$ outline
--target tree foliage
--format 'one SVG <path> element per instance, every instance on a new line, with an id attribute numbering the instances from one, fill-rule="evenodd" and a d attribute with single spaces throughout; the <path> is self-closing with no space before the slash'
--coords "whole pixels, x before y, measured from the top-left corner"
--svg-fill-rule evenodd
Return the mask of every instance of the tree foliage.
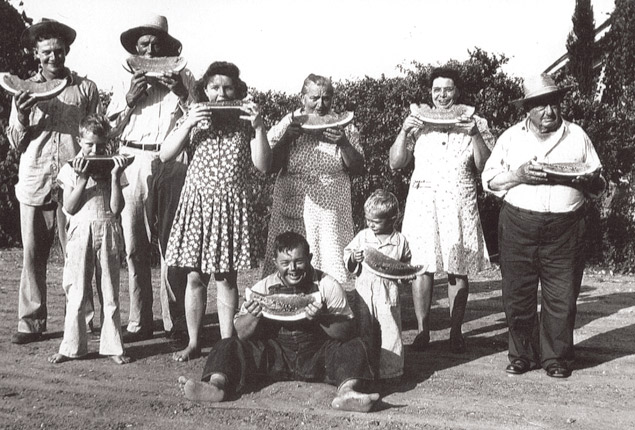
<path id="1" fill-rule="evenodd" d="M 566 44 L 569 57 L 568 69 L 570 73 L 577 81 L 581 92 L 586 95 L 590 95 L 594 88 L 593 69 L 593 63 L 595 55 L 595 26 L 592 6 L 590 0 L 576 0 L 576 6 L 572 17 L 573 29 L 569 35 Z"/>
<path id="2" fill-rule="evenodd" d="M 4 91 L 0 91 L 0 247 L 13 246 L 17 245 L 20 239 L 19 216 L 19 205 L 15 197 L 14 187 L 17 182 L 17 176 L 19 156 L 17 152 L 11 148 L 5 133 L 12 99 Z M 0 0 L 0 71 L 15 74 L 23 78 L 28 77 L 35 69 L 35 61 L 32 55 L 25 52 L 20 46 L 20 37 L 25 27 L 25 17 L 21 16 L 16 9 L 4 0 Z"/>
<path id="3" fill-rule="evenodd" d="M 632 102 L 628 100 L 627 93 L 635 75 L 635 1 L 629 0 L 615 0 L 615 9 L 611 17 L 611 27 L 606 36 L 606 73 L 604 81 L 606 85 L 603 101 L 612 104 L 624 104 Z"/>

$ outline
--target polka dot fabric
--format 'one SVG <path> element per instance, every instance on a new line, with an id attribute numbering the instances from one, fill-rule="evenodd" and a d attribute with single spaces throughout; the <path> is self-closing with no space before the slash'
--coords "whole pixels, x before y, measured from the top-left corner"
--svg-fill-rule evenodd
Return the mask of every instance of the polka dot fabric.
<path id="1" fill-rule="evenodd" d="M 433 131 L 428 131 L 408 139 L 408 149 L 413 152 L 415 164 L 405 208 L 402 232 L 408 239 L 412 253 L 412 264 L 426 265 L 428 272 L 445 272 L 459 275 L 474 274 L 489 266 L 489 258 L 485 244 L 477 204 L 476 169 L 474 164 L 471 138 L 464 133 Z M 489 133 L 485 120 L 476 117 L 477 125 L 488 147 L 493 143 L 493 136 Z"/>
<path id="2" fill-rule="evenodd" d="M 166 262 L 171 266 L 194 268 L 209 274 L 248 269 L 256 266 L 255 257 L 252 250 L 251 220 L 253 212 L 245 187 L 245 177 L 250 171 L 250 129 L 243 123 L 231 122 L 226 125 L 205 130 L 194 128 L 190 135 L 190 146 L 187 151 L 193 151 L 192 161 L 189 167 L 167 247 Z"/>
<path id="3" fill-rule="evenodd" d="M 274 272 L 273 257 L 273 242 L 276 236 L 285 231 L 293 231 L 304 235 L 309 243 L 313 256 L 312 265 L 344 283 L 349 277 L 342 260 L 343 250 L 353 237 L 353 226 L 351 202 L 351 185 L 349 176 L 345 169 L 339 147 L 331 143 L 320 141 L 319 134 L 302 133 L 291 145 L 287 166 L 279 175 L 274 188 L 273 201 L 266 253 L 263 270 L 263 277 Z M 288 115 L 269 131 L 268 136 L 271 145 L 275 146 L 283 135 L 291 121 L 291 115 Z M 362 154 L 358 130 L 352 125 L 348 125 L 345 132 L 351 144 Z"/>

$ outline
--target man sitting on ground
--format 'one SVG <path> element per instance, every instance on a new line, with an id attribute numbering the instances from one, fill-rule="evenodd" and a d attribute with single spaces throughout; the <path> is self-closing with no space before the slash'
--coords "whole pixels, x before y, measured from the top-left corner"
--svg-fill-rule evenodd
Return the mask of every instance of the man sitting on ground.
<path id="1" fill-rule="evenodd" d="M 311 256 L 307 240 L 297 233 L 285 232 L 276 237 L 274 262 L 277 271 L 255 284 L 251 291 L 261 294 L 310 294 L 320 291 L 321 303 L 311 303 L 305 308 L 306 318 L 298 321 L 284 322 L 263 317 L 263 307 L 254 300 L 248 300 L 242 306 L 234 321 L 237 337 L 220 340 L 210 351 L 203 373 L 202 383 L 180 377 L 179 382 L 186 398 L 197 401 L 218 402 L 225 400 L 229 392 L 240 393 L 250 379 L 266 377 L 273 380 L 288 380 L 321 381 L 338 386 L 337 394 L 332 403 L 332 408 L 350 411 L 369 412 L 379 397 L 378 393 L 366 394 L 361 392 L 373 379 L 366 348 L 359 337 L 354 337 L 353 315 L 347 301 L 345 292 L 335 279 L 311 266 Z"/>

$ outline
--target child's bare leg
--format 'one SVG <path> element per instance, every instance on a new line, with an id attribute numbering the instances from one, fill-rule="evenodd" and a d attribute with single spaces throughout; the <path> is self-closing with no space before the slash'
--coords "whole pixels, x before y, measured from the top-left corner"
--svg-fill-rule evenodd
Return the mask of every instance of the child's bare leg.
<path id="1" fill-rule="evenodd" d="M 217 298 L 217 309 L 219 320 L 221 339 L 230 338 L 233 334 L 234 327 L 233 322 L 235 311 L 238 306 L 238 291 L 236 278 L 237 274 L 235 271 L 230 273 L 223 274 L 216 276 Z"/>
<path id="2" fill-rule="evenodd" d="M 131 362 L 131 358 L 129 356 L 123 355 L 113 355 L 109 357 L 111 358 L 111 360 L 118 364 L 122 365 L 123 364 L 127 364 Z"/>
<path id="3" fill-rule="evenodd" d="M 73 357 L 69 357 L 59 353 L 56 353 L 47 358 L 50 363 L 57 364 L 72 360 L 74 359 Z"/>
<path id="4" fill-rule="evenodd" d="M 427 273 L 417 276 L 412 283 L 412 289 L 413 303 L 418 326 L 418 333 L 412 345 L 413 349 L 421 351 L 426 348 L 430 340 L 429 325 L 429 318 L 432 301 L 434 278 L 434 273 Z"/>
<path id="5" fill-rule="evenodd" d="M 378 393 L 371 393 L 367 394 L 356 391 L 355 388 L 360 381 L 355 379 L 350 379 L 341 384 L 337 392 L 337 396 L 332 400 L 332 408 L 348 411 L 361 412 L 369 412 L 380 397 Z"/>
<path id="6" fill-rule="evenodd" d="M 199 335 L 206 307 L 207 291 L 207 283 L 209 280 L 209 276 L 196 271 L 188 272 L 188 278 L 185 294 L 185 308 L 186 320 L 189 338 L 189 342 L 187 346 L 184 350 L 174 353 L 172 358 L 176 361 L 185 361 L 194 358 L 200 354 L 199 339 Z"/>
<path id="7" fill-rule="evenodd" d="M 178 382 L 181 390 L 185 397 L 190 400 L 202 402 L 215 403 L 223 401 L 225 397 L 225 386 L 227 381 L 225 376 L 221 374 L 213 374 L 211 377 L 209 382 L 193 381 L 181 376 L 179 377 Z"/>

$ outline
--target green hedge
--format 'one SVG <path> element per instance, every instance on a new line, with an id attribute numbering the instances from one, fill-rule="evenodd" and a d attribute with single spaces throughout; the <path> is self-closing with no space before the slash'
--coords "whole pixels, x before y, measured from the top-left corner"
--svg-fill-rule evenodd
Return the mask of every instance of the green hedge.
<path id="1" fill-rule="evenodd" d="M 575 87 L 567 96 L 563 104 L 564 117 L 582 126 L 590 136 L 596 147 L 603 163 L 606 176 L 613 183 L 608 194 L 592 205 L 589 216 L 590 228 L 587 242 L 591 261 L 622 272 L 632 272 L 635 265 L 635 243 L 632 239 L 635 228 L 635 192 L 632 166 L 635 159 L 635 115 L 633 109 L 635 98 L 635 86 L 628 87 L 619 107 L 609 107 L 581 95 L 573 82 L 565 78 L 563 84 L 571 84 Z M 353 209 L 356 228 L 363 228 L 363 202 L 374 189 L 382 187 L 395 193 L 403 206 L 406 200 L 412 166 L 397 172 L 392 172 L 388 165 L 388 152 L 403 121 L 407 115 L 410 103 L 430 103 L 428 79 L 432 66 L 415 62 L 402 68 L 402 76 L 393 78 L 381 77 L 336 82 L 335 110 L 355 110 L 355 123 L 360 131 L 365 154 L 366 168 L 363 175 L 353 177 Z M 519 80 L 505 75 L 500 69 L 507 61 L 506 56 L 489 54 L 476 48 L 466 61 L 448 63 L 461 71 L 464 84 L 461 102 L 476 106 L 478 114 L 487 119 L 495 136 L 521 119 L 521 114 L 508 103 L 522 96 Z M 19 242 L 18 213 L 13 190 L 17 173 L 17 154 L 9 148 L 4 134 L 0 133 L 0 246 L 12 246 Z M 255 208 L 259 234 L 256 240 L 259 257 L 264 254 L 271 199 L 275 175 L 261 175 L 254 169 L 248 180 Z M 252 89 L 256 103 L 260 103 L 266 125 L 270 128 L 288 112 L 300 106 L 299 96 L 270 91 L 262 92 Z M 485 236 L 491 254 L 497 253 L 496 231 L 500 200 L 479 191 L 478 199 Z M 108 101 L 108 94 L 101 94 L 106 105 Z"/>

